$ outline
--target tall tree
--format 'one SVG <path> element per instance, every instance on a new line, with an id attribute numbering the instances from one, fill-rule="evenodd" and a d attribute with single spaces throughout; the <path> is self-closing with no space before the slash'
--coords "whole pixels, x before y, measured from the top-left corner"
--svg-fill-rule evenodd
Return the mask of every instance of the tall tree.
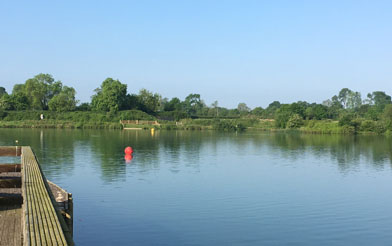
<path id="1" fill-rule="evenodd" d="M 185 110 L 188 115 L 194 115 L 203 108 L 203 103 L 200 97 L 200 94 L 189 94 L 185 99 L 183 103 L 184 107 Z"/>
<path id="2" fill-rule="evenodd" d="M 75 97 L 76 92 L 74 88 L 70 87 L 64 86 L 59 94 L 55 95 L 49 102 L 49 109 L 53 111 L 63 112 L 67 111 L 71 111 L 75 110 L 77 101 Z"/>
<path id="3" fill-rule="evenodd" d="M 237 107 L 237 110 L 241 113 L 239 114 L 247 113 L 251 110 L 250 109 L 246 104 L 247 103 L 239 103 Z"/>
<path id="4" fill-rule="evenodd" d="M 352 93 L 352 91 L 351 90 L 347 88 L 342 88 L 344 89 L 341 89 L 337 97 L 340 102 L 344 108 L 347 108 L 347 103 L 350 93 Z"/>
<path id="5" fill-rule="evenodd" d="M 278 101 L 273 101 L 273 102 L 269 104 L 265 111 L 266 117 L 267 118 L 273 118 L 275 114 L 276 111 L 281 107 L 281 103 Z"/>
<path id="6" fill-rule="evenodd" d="M 44 109 L 44 110 L 48 109 L 48 103 L 55 95 L 59 94 L 62 88 L 62 84 L 61 81 L 55 81 L 51 74 L 41 74 L 43 73 L 37 75 L 32 78 L 27 80 L 23 86 L 17 86 L 14 90 L 19 92 L 22 90 L 29 100 L 29 104 L 32 109 Z"/>
<path id="7" fill-rule="evenodd" d="M 8 94 L 7 93 L 5 88 L 4 87 L 0 87 L 0 98 L 4 95 Z"/>
<path id="8" fill-rule="evenodd" d="M 176 97 L 173 98 L 164 105 L 164 111 L 180 111 L 182 108 L 182 103 L 180 99 Z"/>
<path id="9" fill-rule="evenodd" d="M 127 90 L 127 84 L 122 84 L 119 80 L 115 80 L 111 78 L 108 78 L 102 82 L 100 88 L 95 89 L 95 93 L 92 97 L 91 105 L 93 110 L 102 111 L 108 111 L 115 112 L 122 109 L 125 106 Z"/>
<path id="10" fill-rule="evenodd" d="M 158 93 L 153 94 L 153 93 L 145 89 L 141 89 L 138 95 L 140 107 L 141 110 L 148 113 L 156 113 L 160 107 L 161 97 Z"/>
<path id="11" fill-rule="evenodd" d="M 265 111 L 262 107 L 255 107 L 251 112 L 252 114 L 260 117 L 264 117 Z"/>
<path id="12" fill-rule="evenodd" d="M 375 91 L 371 93 L 368 93 L 367 96 L 367 100 L 365 100 L 368 104 L 376 106 L 377 109 L 382 110 L 386 106 L 384 105 L 390 104 L 392 103 L 391 100 L 391 96 L 387 95 L 385 92 L 381 91 Z"/>
<path id="13" fill-rule="evenodd" d="M 211 106 L 215 111 L 216 112 L 215 116 L 218 117 L 219 112 L 218 101 L 217 100 L 215 101 L 211 104 Z"/>
<path id="14" fill-rule="evenodd" d="M 358 92 L 350 91 L 348 94 L 346 103 L 346 107 L 350 109 L 358 109 L 362 104 L 361 94 Z"/>

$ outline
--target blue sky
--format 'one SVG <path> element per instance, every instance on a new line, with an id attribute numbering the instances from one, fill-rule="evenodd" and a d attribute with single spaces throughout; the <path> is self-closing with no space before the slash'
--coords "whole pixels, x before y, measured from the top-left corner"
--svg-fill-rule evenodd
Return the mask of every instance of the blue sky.
<path id="1" fill-rule="evenodd" d="M 142 87 L 170 98 L 176 96 L 183 99 L 190 93 L 199 93 L 208 105 L 217 100 L 221 106 L 236 107 L 239 102 L 245 102 L 251 107 L 261 106 L 265 107 L 274 100 L 289 103 L 300 100 L 311 102 L 320 102 L 331 97 L 344 87 L 361 92 L 363 99 L 368 92 L 379 90 L 392 94 L 392 1 L 198 1 L 1 1 L 0 9 L 0 86 L 4 86 L 9 93 L 15 83 L 21 83 L 39 73 L 48 73 L 69 86 L 73 86 L 78 92 L 77 97 L 82 101 L 89 101 L 94 89 L 98 87 L 105 78 L 111 77 L 127 84 L 129 93 L 137 93 Z"/>

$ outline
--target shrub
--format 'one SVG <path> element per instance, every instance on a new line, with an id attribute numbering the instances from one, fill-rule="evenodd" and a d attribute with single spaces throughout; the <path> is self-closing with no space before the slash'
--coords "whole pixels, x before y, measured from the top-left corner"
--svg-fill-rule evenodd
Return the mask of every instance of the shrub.
<path id="1" fill-rule="evenodd" d="M 297 114 L 295 114 L 291 116 L 287 122 L 287 128 L 291 128 L 291 129 L 295 128 L 299 128 L 300 127 L 304 124 L 303 120 L 301 116 Z"/>
<path id="2" fill-rule="evenodd" d="M 340 116 L 339 121 L 339 126 L 347 126 L 345 125 L 349 126 L 351 125 L 351 121 L 352 121 L 354 117 L 353 114 L 344 114 Z"/>
<path id="3" fill-rule="evenodd" d="M 345 134 L 355 134 L 355 128 L 352 126 L 345 125 L 343 126 L 342 127 L 342 133 Z"/>
<path id="4" fill-rule="evenodd" d="M 239 123 L 234 122 L 236 121 L 230 120 L 222 120 L 214 122 L 213 129 L 217 130 L 226 131 L 244 131 L 246 128 L 243 124 Z"/>
<path id="5" fill-rule="evenodd" d="M 2 110 L 0 110 L 0 119 L 2 119 L 6 117 L 7 116 L 7 112 L 6 112 Z"/>
<path id="6" fill-rule="evenodd" d="M 375 130 L 375 125 L 376 125 L 374 121 L 372 120 L 365 120 L 361 123 L 360 128 L 360 130 L 363 131 L 367 132 L 371 132 Z"/>
<path id="7" fill-rule="evenodd" d="M 375 125 L 374 133 L 375 131 L 377 134 L 381 134 L 385 133 L 387 129 L 385 123 L 381 121 L 377 121 Z"/>

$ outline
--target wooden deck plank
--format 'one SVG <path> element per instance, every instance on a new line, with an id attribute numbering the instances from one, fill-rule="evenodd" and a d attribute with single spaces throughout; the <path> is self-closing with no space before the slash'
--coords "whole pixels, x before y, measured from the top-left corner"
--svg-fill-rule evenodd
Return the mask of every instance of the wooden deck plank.
<path id="1" fill-rule="evenodd" d="M 50 231 L 49 233 L 50 228 L 48 228 L 48 224 L 46 220 L 47 219 L 47 215 L 45 209 L 44 195 L 46 195 L 40 189 L 38 175 L 34 170 L 33 165 L 32 166 L 30 173 L 31 171 L 31 176 L 33 186 L 32 187 L 32 192 L 33 198 L 36 204 L 40 204 L 41 205 L 38 209 L 37 207 L 38 212 L 36 213 L 40 216 L 37 216 L 40 224 L 41 230 L 39 235 L 39 239 L 44 243 L 46 244 L 48 242 L 52 241 L 51 237 L 50 239 Z"/>
<path id="2" fill-rule="evenodd" d="M 21 225 L 21 204 L 13 204 L 11 205 L 6 205 L 0 206 L 0 228 L 2 228 L 0 231 L 0 246 L 22 246 L 21 237 L 22 233 L 20 225 Z"/>
<path id="3" fill-rule="evenodd" d="M 24 187 L 23 192 L 26 196 L 25 200 L 26 200 L 25 210 L 26 216 L 25 225 L 29 230 L 29 232 L 24 234 L 29 234 L 29 240 L 31 245 L 67 245 L 65 238 L 57 213 L 54 208 L 53 203 L 49 194 L 48 189 L 45 184 L 45 179 L 39 166 L 35 156 L 30 147 L 23 147 L 22 154 Z"/>
<path id="4" fill-rule="evenodd" d="M 36 212 L 34 204 L 34 201 L 32 197 L 31 182 L 29 179 L 28 171 L 29 169 L 28 167 L 30 164 L 27 157 L 23 153 L 22 157 L 22 161 L 24 168 L 25 174 L 23 183 L 25 184 L 26 190 L 26 199 L 25 203 L 27 207 L 27 225 L 28 227 L 26 229 L 29 233 L 28 245 L 32 245 L 33 246 L 37 245 L 37 242 L 35 238 L 36 236 L 36 231 L 38 234 L 38 221 L 37 223 L 36 218 L 34 215 Z"/>
<path id="5" fill-rule="evenodd" d="M 14 245 L 18 245 L 18 246 L 22 245 L 22 234 L 21 227 L 22 223 L 21 222 L 21 217 L 22 213 L 21 212 L 21 208 L 19 208 L 18 211 L 15 211 L 15 215 L 19 217 L 15 219 L 14 231 L 15 233 L 13 239 L 14 237 Z"/>
<path id="6" fill-rule="evenodd" d="M 0 164 L 0 173 L 5 172 L 20 172 L 21 170 L 21 164 Z"/>
<path id="7" fill-rule="evenodd" d="M 27 187 L 27 191 L 29 198 L 29 213 L 30 233 L 30 241 L 31 245 L 44 245 L 41 239 L 40 227 L 43 229 L 41 222 L 41 213 L 38 208 L 40 204 L 38 202 L 36 198 L 34 187 L 35 182 L 33 181 L 31 170 L 34 164 L 28 154 L 27 154 L 23 153 L 24 160 L 24 164 L 26 168 L 26 173 L 27 173 L 25 182 Z"/>
<path id="8" fill-rule="evenodd" d="M 20 156 L 21 154 L 21 147 L 19 146 L 2 146 L 4 147 L 0 147 L 0 156 Z"/>
<path id="9" fill-rule="evenodd" d="M 22 195 L 21 188 L 0 188 L 0 197 L 13 196 L 20 196 Z"/>
<path id="10" fill-rule="evenodd" d="M 4 173 L 0 173 L 0 179 L 20 179 L 21 177 L 21 173 L 19 172 L 2 172 Z"/>
<path id="11" fill-rule="evenodd" d="M 48 211 L 45 196 L 45 192 L 40 185 L 39 186 L 41 180 L 38 179 L 41 175 L 34 170 L 34 175 L 33 175 L 35 187 L 35 194 L 34 192 L 35 197 L 41 205 L 39 208 L 40 211 L 39 214 L 42 218 L 40 218 L 41 223 L 42 221 L 41 227 L 42 225 L 43 230 L 41 230 L 40 235 L 42 242 L 45 244 L 52 241 L 58 241 L 52 237 L 51 238 L 50 228 L 53 225 L 49 225 L 48 220 L 47 222 Z"/>

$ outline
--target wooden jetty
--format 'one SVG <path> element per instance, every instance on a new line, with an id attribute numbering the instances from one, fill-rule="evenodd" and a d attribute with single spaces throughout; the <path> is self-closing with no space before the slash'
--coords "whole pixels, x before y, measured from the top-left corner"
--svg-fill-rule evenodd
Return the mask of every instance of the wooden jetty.
<path id="1" fill-rule="evenodd" d="M 0 164 L 0 246 L 10 246 L 15 245 L 22 246 L 32 245 L 36 246 L 43 245 L 74 245 L 72 237 L 73 204 L 71 195 L 56 185 L 46 180 L 35 155 L 30 147 L 26 146 L 13 146 L 9 147 L 0 147 L 0 156 L 13 156 L 20 157 L 20 163 L 12 164 Z"/>

